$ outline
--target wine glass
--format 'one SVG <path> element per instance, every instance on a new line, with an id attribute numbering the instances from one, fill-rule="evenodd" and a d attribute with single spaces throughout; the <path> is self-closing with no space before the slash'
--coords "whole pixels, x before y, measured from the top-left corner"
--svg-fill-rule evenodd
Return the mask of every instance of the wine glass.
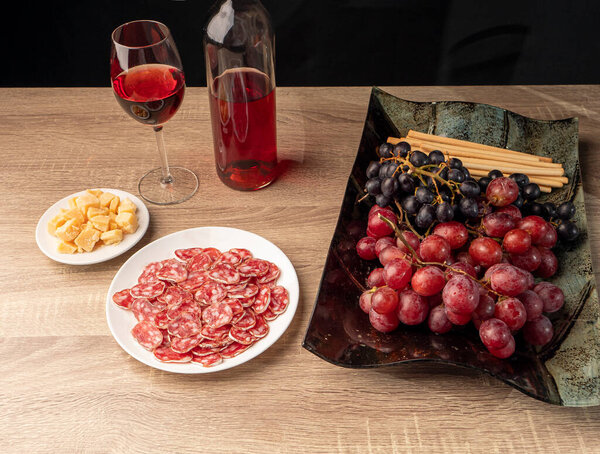
<path id="1" fill-rule="evenodd" d="M 163 136 L 163 126 L 177 111 L 181 104 L 185 90 L 185 79 L 181 60 L 173 38 L 167 26 L 159 22 L 148 20 L 138 20 L 123 24 L 113 31 L 112 36 L 110 72 L 113 91 L 117 100 L 126 113 L 139 122 L 152 126 L 155 132 L 161 167 L 148 172 L 139 180 L 138 187 L 140 195 L 148 202 L 160 205 L 168 205 L 182 202 L 190 198 L 198 190 L 198 178 L 193 172 L 183 167 L 169 167 Z"/>

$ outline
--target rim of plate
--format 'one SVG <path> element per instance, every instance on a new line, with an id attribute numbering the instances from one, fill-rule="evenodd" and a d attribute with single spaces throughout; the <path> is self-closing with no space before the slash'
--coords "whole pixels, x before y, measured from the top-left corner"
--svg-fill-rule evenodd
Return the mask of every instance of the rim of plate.
<path id="1" fill-rule="evenodd" d="M 58 212 L 60 208 L 67 208 L 69 199 L 80 195 L 86 192 L 86 189 L 69 195 L 56 202 L 45 211 L 40 218 L 37 224 L 35 234 L 38 247 L 47 257 L 57 262 L 70 265 L 90 265 L 99 263 L 110 260 L 122 254 L 130 249 L 138 243 L 143 237 L 148 229 L 150 216 L 147 207 L 141 199 L 130 193 L 122 190 L 111 188 L 97 188 L 104 192 L 110 192 L 122 198 L 129 198 L 135 203 L 138 209 L 136 214 L 138 221 L 138 228 L 134 233 L 124 235 L 123 239 L 119 244 L 115 245 L 103 246 L 96 250 L 89 252 L 74 254 L 61 254 L 55 251 L 59 240 L 47 232 L 47 224 Z"/>
<path id="2" fill-rule="evenodd" d="M 207 226 L 182 230 L 162 237 L 148 244 L 135 253 L 119 268 L 110 284 L 106 298 L 106 319 L 113 338 L 123 350 L 136 360 L 151 367 L 173 373 L 192 374 L 213 373 L 240 365 L 256 357 L 272 346 L 288 329 L 295 315 L 299 299 L 299 282 L 294 266 L 285 253 L 275 244 L 263 237 L 252 232 L 230 227 Z M 221 250 L 226 250 L 236 247 L 249 249 L 256 258 L 272 261 L 280 268 L 281 274 L 277 282 L 288 290 L 290 300 L 287 310 L 276 319 L 269 323 L 269 333 L 245 351 L 234 358 L 224 359 L 222 363 L 212 367 L 206 367 L 196 363 L 174 363 L 162 362 L 155 358 L 152 352 L 146 350 L 133 339 L 130 332 L 137 322 L 131 312 L 114 304 L 111 297 L 114 293 L 137 283 L 137 278 L 145 265 L 152 262 L 174 257 L 174 250 L 188 247 L 215 247 Z M 222 237 L 219 241 L 229 244 L 225 247 L 214 243 L 214 237 L 211 244 L 189 243 L 195 235 L 213 236 L 216 234 Z M 256 253 L 256 248 L 270 248 L 269 254 Z M 180 240 L 181 246 L 167 246 Z M 244 244 L 237 238 L 246 237 Z M 253 240 L 249 246 L 248 238 Z M 148 253 L 152 258 L 145 257 Z"/>

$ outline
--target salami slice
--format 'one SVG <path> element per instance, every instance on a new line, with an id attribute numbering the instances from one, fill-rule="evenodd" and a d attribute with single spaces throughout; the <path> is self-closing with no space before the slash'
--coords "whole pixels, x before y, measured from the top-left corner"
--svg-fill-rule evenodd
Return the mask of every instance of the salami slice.
<path id="1" fill-rule="evenodd" d="M 229 337 L 235 342 L 245 345 L 251 345 L 255 339 L 253 335 L 247 330 L 240 329 L 240 328 L 235 326 L 231 328 L 229 333 Z"/>
<path id="2" fill-rule="evenodd" d="M 229 331 L 231 327 L 230 325 L 225 325 L 221 327 L 217 328 L 213 328 L 207 325 L 203 325 L 202 329 L 200 334 L 206 339 L 211 340 L 217 340 L 227 338 Z"/>
<path id="3" fill-rule="evenodd" d="M 219 258 L 216 263 L 226 263 L 234 266 L 240 263 L 241 263 L 242 259 L 241 256 L 234 252 L 230 250 L 222 254 Z"/>
<path id="4" fill-rule="evenodd" d="M 241 248 L 233 248 L 228 251 L 234 253 L 240 256 L 241 260 L 244 261 L 253 257 L 252 253 L 249 250 Z"/>
<path id="5" fill-rule="evenodd" d="M 213 261 L 208 254 L 204 253 L 199 253 L 190 259 L 187 263 L 186 267 L 189 272 L 200 271 L 204 271 L 208 270 L 211 265 L 212 265 Z"/>
<path id="6" fill-rule="evenodd" d="M 223 348 L 220 352 L 221 356 L 225 359 L 229 359 L 234 357 L 245 351 L 249 348 L 249 345 L 245 345 L 234 341 L 228 346 Z"/>
<path id="7" fill-rule="evenodd" d="M 193 296 L 192 293 L 178 286 L 172 286 L 165 289 L 164 293 L 157 298 L 157 300 L 164 303 L 168 306 L 173 306 L 178 305 L 184 302 L 188 302 L 193 300 Z"/>
<path id="8" fill-rule="evenodd" d="M 213 328 L 218 328 L 226 325 L 230 323 L 233 317 L 233 312 L 230 306 L 222 302 L 218 303 L 214 303 L 209 306 L 205 308 L 202 314 L 202 319 L 204 323 Z"/>
<path id="9" fill-rule="evenodd" d="M 158 279 L 155 274 L 159 271 L 163 264 L 162 262 L 152 262 L 144 267 L 141 274 L 138 278 L 138 283 L 143 284 L 145 283 L 156 282 Z"/>
<path id="10" fill-rule="evenodd" d="M 271 321 L 276 319 L 279 316 L 276 314 L 274 314 L 270 306 L 262 313 L 263 318 L 267 321 Z"/>
<path id="11" fill-rule="evenodd" d="M 276 286 L 271 289 L 271 303 L 270 307 L 273 313 L 277 315 L 282 314 L 287 308 L 289 304 L 289 295 L 287 289 L 281 286 Z"/>
<path id="12" fill-rule="evenodd" d="M 254 296 L 258 293 L 259 287 L 254 284 L 247 284 L 242 288 L 236 288 L 228 291 L 228 297 L 233 298 L 245 299 L 250 298 Z"/>
<path id="13" fill-rule="evenodd" d="M 256 314 L 260 314 L 266 311 L 271 301 L 271 289 L 265 285 L 261 285 L 257 294 L 256 299 L 252 307 Z"/>
<path id="14" fill-rule="evenodd" d="M 229 333 L 226 337 L 214 340 L 212 340 L 204 339 L 201 344 L 202 346 L 210 348 L 219 349 L 219 350 L 231 344 L 234 341 L 229 337 Z"/>
<path id="15" fill-rule="evenodd" d="M 141 322 L 143 321 L 147 321 L 155 324 L 155 317 L 162 311 L 151 303 L 149 299 L 145 298 L 135 298 L 131 305 L 131 309 L 136 319 Z"/>
<path id="16" fill-rule="evenodd" d="M 191 353 L 196 356 L 206 356 L 211 354 L 218 353 L 220 352 L 221 348 L 208 347 L 202 344 L 201 344 L 191 349 Z"/>
<path id="17" fill-rule="evenodd" d="M 113 302 L 118 306 L 129 310 L 133 301 L 133 297 L 131 296 L 130 289 L 125 289 L 115 293 L 112 297 Z"/>
<path id="18" fill-rule="evenodd" d="M 169 307 L 167 311 L 167 316 L 170 320 L 174 320 L 178 319 L 181 315 L 185 313 L 189 313 L 199 318 L 201 314 L 201 309 L 195 301 L 188 301 L 182 303 L 178 305 Z"/>
<path id="19" fill-rule="evenodd" d="M 240 275 L 248 277 L 257 277 L 263 276 L 268 273 L 270 267 L 268 261 L 263 260 L 254 258 L 250 258 L 237 267 Z"/>
<path id="20" fill-rule="evenodd" d="M 187 279 L 188 273 L 185 264 L 175 259 L 169 259 L 161 268 L 156 274 L 157 278 L 161 280 L 177 283 L 181 282 Z"/>
<path id="21" fill-rule="evenodd" d="M 244 310 L 244 314 L 240 319 L 236 321 L 235 326 L 240 329 L 245 330 L 249 329 L 255 326 L 257 320 L 257 316 L 252 309 L 248 308 Z"/>
<path id="22" fill-rule="evenodd" d="M 258 278 L 257 282 L 260 284 L 265 284 L 270 282 L 275 281 L 279 278 L 280 274 L 280 269 L 273 263 L 269 263 L 269 268 L 268 272 L 264 275 Z"/>
<path id="23" fill-rule="evenodd" d="M 259 339 L 264 337 L 268 334 L 270 329 L 268 324 L 262 315 L 257 315 L 255 325 L 248 330 L 250 334 L 252 334 L 255 338 Z"/>
<path id="24" fill-rule="evenodd" d="M 254 295 L 253 297 L 247 298 L 243 298 L 239 299 L 241 304 L 245 308 L 251 307 L 254 303 L 256 299 Z"/>
<path id="25" fill-rule="evenodd" d="M 209 281 L 201 286 L 194 294 L 194 299 L 203 305 L 208 305 L 220 302 L 227 296 L 227 292 L 221 284 L 211 281 Z"/>
<path id="26" fill-rule="evenodd" d="M 146 321 L 142 321 L 135 325 L 131 332 L 131 333 L 138 343 L 144 348 L 151 351 L 158 347 L 162 344 L 163 340 L 163 336 L 161 331 L 150 322 Z"/>
<path id="27" fill-rule="evenodd" d="M 186 280 L 178 284 L 181 288 L 189 291 L 193 291 L 201 286 L 209 280 L 208 274 L 205 272 L 196 271 L 194 272 L 189 272 Z"/>
<path id="28" fill-rule="evenodd" d="M 178 363 L 186 363 L 191 361 L 193 356 L 191 353 L 178 353 L 174 351 L 169 347 L 162 346 L 154 349 L 154 354 L 157 359 L 163 362 Z"/>
<path id="29" fill-rule="evenodd" d="M 189 312 L 183 312 L 177 319 L 171 320 L 167 327 L 168 332 L 173 336 L 184 338 L 196 336 L 200 334 L 202 326 L 198 316 Z"/>
<path id="30" fill-rule="evenodd" d="M 204 250 L 203 248 L 193 247 L 195 248 L 179 249 L 174 251 L 174 254 L 181 260 L 185 262 L 186 262 L 190 259 Z"/>
<path id="31" fill-rule="evenodd" d="M 209 278 L 217 282 L 230 285 L 240 283 L 240 274 L 233 266 L 226 263 L 222 263 L 213 267 L 208 273 Z"/>
<path id="32" fill-rule="evenodd" d="M 171 343 L 171 337 L 167 330 L 165 329 L 161 329 L 161 332 L 163 336 L 163 341 L 160 347 L 170 347 Z"/>
<path id="33" fill-rule="evenodd" d="M 170 320 L 167 315 L 167 310 L 164 310 L 155 315 L 154 320 L 154 324 L 160 329 L 166 329 Z"/>
<path id="34" fill-rule="evenodd" d="M 221 254 L 221 251 L 215 248 L 210 247 L 204 249 L 203 252 L 209 256 L 212 262 L 213 262 L 217 261 Z"/>
<path id="35" fill-rule="evenodd" d="M 129 290 L 133 298 L 156 298 L 164 292 L 165 288 L 165 283 L 160 281 L 156 281 L 145 284 L 138 284 L 134 286 Z"/>
<path id="36" fill-rule="evenodd" d="M 234 317 L 244 312 L 244 308 L 239 301 L 239 300 L 231 298 L 226 298 L 223 302 L 229 305 L 232 310 L 233 315 Z"/>
<path id="37" fill-rule="evenodd" d="M 212 367 L 222 363 L 223 359 L 220 353 L 213 353 L 208 355 L 202 356 L 193 355 L 192 362 L 199 363 L 205 367 Z"/>
<path id="38" fill-rule="evenodd" d="M 196 336 L 185 338 L 174 337 L 171 342 L 171 346 L 172 350 L 178 353 L 185 353 L 189 352 L 199 344 L 202 339 L 200 335 Z"/>

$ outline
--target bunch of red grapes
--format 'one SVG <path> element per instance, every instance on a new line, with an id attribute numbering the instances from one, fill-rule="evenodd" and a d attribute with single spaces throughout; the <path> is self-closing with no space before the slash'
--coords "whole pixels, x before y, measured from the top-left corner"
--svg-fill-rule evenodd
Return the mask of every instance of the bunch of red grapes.
<path id="1" fill-rule="evenodd" d="M 410 216 L 400 208 L 399 215 L 389 206 L 374 205 L 369 212 L 367 234 L 356 245 L 357 254 L 364 260 L 379 260 L 381 266 L 374 269 L 367 278 L 368 289 L 361 296 L 359 302 L 361 309 L 368 314 L 371 325 L 380 332 L 392 332 L 402 323 L 406 325 L 426 324 L 432 332 L 442 334 L 451 330 L 454 325 L 468 325 L 471 321 L 479 333 L 480 339 L 491 354 L 499 358 L 509 358 L 515 351 L 515 334 L 520 331 L 526 343 L 539 346 L 549 343 L 554 333 L 552 322 L 546 315 L 558 311 L 564 305 L 564 294 L 558 286 L 534 278 L 548 279 L 558 271 L 558 261 L 552 250 L 558 239 L 557 228 L 560 224 L 533 214 L 523 216 L 522 209 L 513 204 L 523 193 L 516 179 L 499 176 L 485 181 L 477 201 L 480 208 L 477 216 L 460 221 L 454 220 L 444 222 L 434 221 L 424 232 L 410 223 Z"/>

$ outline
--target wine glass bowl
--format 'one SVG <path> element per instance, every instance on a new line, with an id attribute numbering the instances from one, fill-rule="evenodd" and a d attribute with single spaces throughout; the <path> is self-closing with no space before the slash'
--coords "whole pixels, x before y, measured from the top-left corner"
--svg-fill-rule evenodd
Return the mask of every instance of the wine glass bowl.
<path id="1" fill-rule="evenodd" d="M 146 20 L 125 23 L 113 31 L 112 39 L 110 73 L 113 92 L 118 102 L 126 113 L 140 123 L 151 125 L 155 131 L 161 166 L 148 172 L 138 183 L 139 194 L 149 202 L 162 205 L 179 203 L 190 198 L 198 189 L 198 179 L 192 171 L 179 167 L 169 167 L 163 136 L 163 125 L 179 110 L 185 91 L 185 77 L 181 60 L 173 38 L 167 26 L 159 22 Z"/>

